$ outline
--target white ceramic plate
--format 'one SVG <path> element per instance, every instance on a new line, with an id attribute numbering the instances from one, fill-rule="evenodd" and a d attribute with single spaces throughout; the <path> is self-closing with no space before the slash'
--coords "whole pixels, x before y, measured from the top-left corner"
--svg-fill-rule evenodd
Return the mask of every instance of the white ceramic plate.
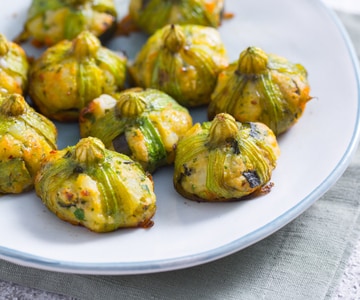
<path id="1" fill-rule="evenodd" d="M 275 185 L 270 194 L 253 200 L 218 204 L 197 203 L 182 198 L 173 189 L 171 168 L 165 168 L 157 172 L 154 178 L 158 200 L 158 210 L 154 219 L 155 225 L 150 229 L 128 229 L 106 234 L 93 233 L 84 228 L 73 226 L 60 220 L 47 210 L 32 192 L 19 196 L 2 196 L 0 200 L 0 257 L 11 262 L 33 267 L 64 272 L 95 274 L 130 274 L 147 273 L 178 269 L 205 263 L 225 256 L 240 250 L 268 236 L 295 218 L 310 206 L 334 184 L 346 168 L 359 140 L 359 84 L 357 59 L 346 32 L 334 14 L 325 8 L 321 2 L 312 0 L 289 1 L 285 0 L 227 0 L 226 11 L 234 13 L 234 18 L 223 22 L 220 31 L 232 60 L 236 60 L 242 50 L 251 45 L 259 46 L 267 52 L 275 53 L 302 64 L 307 68 L 314 98 L 308 105 L 304 115 L 296 125 L 279 139 L 282 154 L 272 178 Z M 0 31 L 11 39 L 20 32 L 30 0 L 9 1 L 0 11 Z M 127 38 L 116 38 L 108 47 L 125 50 L 132 58 L 145 38 L 138 34 Z M 59 124 L 59 148 L 76 143 L 78 139 L 78 128 L 74 125 Z M 27 45 L 26 49 L 30 55 L 38 55 L 39 51 Z M 127 0 L 118 2 L 121 11 L 127 11 Z M 196 119 L 205 115 L 200 112 Z"/>

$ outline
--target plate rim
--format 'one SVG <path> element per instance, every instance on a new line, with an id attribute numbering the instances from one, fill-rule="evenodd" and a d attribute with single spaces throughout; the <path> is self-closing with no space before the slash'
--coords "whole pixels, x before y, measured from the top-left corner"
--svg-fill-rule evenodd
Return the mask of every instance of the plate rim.
<path id="1" fill-rule="evenodd" d="M 1 246 L 0 247 L 0 258 L 13 263 L 28 267 L 33 267 L 39 269 L 68 273 L 102 275 L 129 275 L 155 273 L 183 269 L 207 263 L 224 257 L 232 254 L 250 246 L 272 234 L 286 225 L 305 211 L 332 187 L 341 177 L 350 163 L 358 147 L 360 140 L 360 72 L 359 61 L 352 41 L 346 29 L 335 11 L 328 7 L 323 1 L 318 1 L 322 8 L 329 15 L 339 31 L 343 39 L 350 58 L 356 81 L 357 91 L 357 104 L 356 119 L 350 141 L 345 150 L 341 158 L 326 178 L 303 199 L 270 222 L 243 236 L 224 245 L 198 253 L 172 258 L 144 261 L 122 262 L 90 263 L 85 263 L 50 259 Z"/>

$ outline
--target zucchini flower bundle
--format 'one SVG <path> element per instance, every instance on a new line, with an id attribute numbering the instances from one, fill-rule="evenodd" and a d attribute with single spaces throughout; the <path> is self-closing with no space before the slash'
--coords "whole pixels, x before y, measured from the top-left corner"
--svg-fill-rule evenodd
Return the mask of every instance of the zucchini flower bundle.
<path id="1" fill-rule="evenodd" d="M 228 65 L 228 59 L 224 45 L 217 30 L 213 28 L 197 25 L 167 25 L 154 33 L 147 41 L 140 51 L 132 64 L 128 69 L 137 86 L 159 89 L 171 96 L 182 105 L 188 107 L 200 106 L 209 103 L 211 94 L 215 86 L 218 74 L 223 69 Z"/>
<path id="2" fill-rule="evenodd" d="M 2 34 L 0 34 L 0 89 L 1 89 L 10 93 L 25 94 L 27 90 L 28 82 L 28 78 L 29 64 L 27 56 L 24 50 L 18 44 L 8 41 L 6 37 Z"/>
<path id="3" fill-rule="evenodd" d="M 143 170 L 140 165 L 136 163 L 126 156 L 106 149 L 101 141 L 96 138 L 91 137 L 82 139 L 74 146 L 68 147 L 62 150 L 54 151 L 44 160 L 35 179 L 35 189 L 37 194 L 42 200 L 46 207 L 61 219 L 75 225 L 81 225 L 95 232 L 106 232 L 113 231 L 119 228 L 136 227 L 150 227 L 153 223 L 151 219 L 156 212 L 156 199 L 152 180 Z"/>
<path id="4" fill-rule="evenodd" d="M 35 111 L 31 108 L 20 94 L 9 94 L 0 94 L 0 193 L 12 193 L 16 194 L 33 189 L 34 183 L 34 178 L 37 171 L 39 170 L 41 161 L 52 151 L 56 149 L 56 144 L 57 132 L 54 124 L 45 117 Z"/>
<path id="5" fill-rule="evenodd" d="M 37 109 L 47 117 L 60 121 L 77 121 L 80 110 L 84 107 L 92 100 L 104 93 L 112 93 L 117 92 L 123 89 L 125 83 L 127 58 L 121 53 L 116 52 L 102 46 L 98 38 L 88 31 L 83 31 L 73 41 L 65 40 L 47 49 L 33 64 L 30 71 L 29 80 L 30 81 L 29 94 Z"/>
<path id="6" fill-rule="evenodd" d="M 79 120 L 80 128 L 80 133 L 82 137 L 91 136 L 101 139 L 107 148 L 128 155 L 134 160 L 140 163 L 146 171 L 153 172 L 159 167 L 164 165 L 173 163 L 174 159 L 176 146 L 179 140 L 192 125 L 192 119 L 187 109 L 178 104 L 175 100 L 163 92 L 153 89 L 132 88 L 124 91 L 113 96 L 107 95 L 103 95 L 98 98 L 91 101 L 87 107 L 81 112 Z"/>
<path id="7" fill-rule="evenodd" d="M 221 202 L 240 199 L 250 195 L 256 195 L 268 192 L 271 186 L 270 180 L 280 152 L 275 135 L 264 123 L 239 123 L 230 114 L 220 113 L 210 122 L 196 123 L 179 142 L 176 153 L 173 182 L 176 190 L 184 197 L 192 200 L 214 202 Z"/>
<path id="8" fill-rule="evenodd" d="M 114 0 L 33 0 L 29 9 L 26 22 L 23 31 L 16 40 L 22 42 L 32 37 L 34 44 L 51 46 L 65 39 L 71 40 L 83 31 L 89 31 L 98 37 L 106 39 L 114 33 L 116 26 L 116 21 L 117 15 Z"/>
<path id="9" fill-rule="evenodd" d="M 231 64 L 219 74 L 217 85 L 211 97 L 211 101 L 208 108 L 208 116 L 211 120 L 216 114 L 225 112 L 234 116 L 237 121 L 244 122 L 262 122 L 272 129 L 275 134 L 278 135 L 284 132 L 296 122 L 302 116 L 306 103 L 311 99 L 310 92 L 310 87 L 307 78 L 307 70 L 300 64 L 295 64 L 282 57 L 272 54 L 267 54 L 261 49 L 257 47 L 249 47 L 241 53 L 238 61 Z"/>
<path id="10" fill-rule="evenodd" d="M 130 0 L 129 14 L 132 21 L 142 30 L 152 35 L 157 30 L 169 24 L 193 24 L 213 27 L 217 28 L 220 24 L 224 8 L 224 0 L 149 0 Z"/>

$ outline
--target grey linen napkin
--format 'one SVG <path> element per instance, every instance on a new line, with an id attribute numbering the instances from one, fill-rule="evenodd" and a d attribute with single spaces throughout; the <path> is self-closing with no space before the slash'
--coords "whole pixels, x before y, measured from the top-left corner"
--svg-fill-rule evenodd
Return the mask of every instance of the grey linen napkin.
<path id="1" fill-rule="evenodd" d="M 344 174 L 334 186 L 305 212 L 296 219 L 269 237 L 241 251 L 219 260 L 203 265 L 182 270 L 144 275 L 118 276 L 100 276 L 65 274 L 24 267 L 0 260 L 0 279 L 18 284 L 82 299 L 257 299 L 330 299 L 334 298 L 349 255 L 359 237 L 360 217 L 360 150 L 358 150 Z M 339 13 L 353 40 L 359 55 L 360 49 L 360 17 Z"/>
<path id="2" fill-rule="evenodd" d="M 257 299 L 322 299 L 334 296 L 349 253 L 358 237 L 358 229 L 360 222 L 360 148 L 345 173 L 335 185 L 305 213 L 271 236 L 244 250 L 222 259 L 204 265 L 182 270 L 155 274 L 124 276 L 97 276 L 66 274 L 39 270 L 20 266 L 4 261 L 0 261 L 0 278 L 26 286 L 67 295 L 81 299 Z"/>

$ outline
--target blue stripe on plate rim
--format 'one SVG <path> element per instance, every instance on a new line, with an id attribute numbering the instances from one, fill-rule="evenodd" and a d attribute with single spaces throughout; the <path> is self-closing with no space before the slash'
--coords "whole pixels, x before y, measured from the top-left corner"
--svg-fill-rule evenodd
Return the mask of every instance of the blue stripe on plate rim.
<path id="1" fill-rule="evenodd" d="M 265 238 L 278 230 L 293 220 L 301 214 L 330 189 L 346 170 L 358 146 L 360 137 L 360 71 L 357 55 L 351 40 L 345 28 L 335 12 L 328 8 L 323 2 L 319 1 L 319 5 L 331 16 L 341 33 L 350 55 L 356 78 L 358 95 L 358 105 L 356 115 L 356 121 L 351 140 L 345 152 L 331 173 L 309 194 L 296 205 L 269 223 L 246 235 L 225 245 L 201 253 L 169 259 L 138 262 L 85 263 L 74 262 L 70 261 L 60 261 L 37 256 L 0 246 L 0 258 L 13 263 L 28 267 L 33 267 L 39 269 L 68 273 L 102 275 L 121 275 L 144 274 L 168 271 L 182 269 L 207 263 L 229 255 L 241 250 Z"/>

